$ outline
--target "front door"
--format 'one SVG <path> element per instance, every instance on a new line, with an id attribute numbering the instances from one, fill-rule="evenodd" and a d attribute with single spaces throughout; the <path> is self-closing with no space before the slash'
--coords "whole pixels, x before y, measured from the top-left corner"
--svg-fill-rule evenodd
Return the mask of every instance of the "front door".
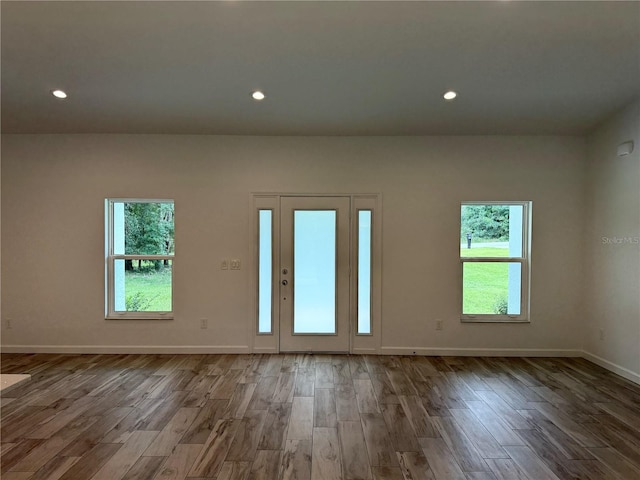
<path id="1" fill-rule="evenodd" d="M 280 258 L 281 262 L 279 276 L 280 310 L 280 352 L 349 352 L 349 323 L 350 227 L 349 221 L 350 197 L 306 197 L 284 196 L 280 198 L 281 206 Z"/>

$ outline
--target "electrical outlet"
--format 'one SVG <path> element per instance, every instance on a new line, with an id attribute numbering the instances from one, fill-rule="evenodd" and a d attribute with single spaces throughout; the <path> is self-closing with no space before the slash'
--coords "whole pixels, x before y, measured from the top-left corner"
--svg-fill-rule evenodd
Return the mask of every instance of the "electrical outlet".
<path id="1" fill-rule="evenodd" d="M 605 334 L 604 329 L 599 329 L 599 336 L 600 340 L 604 340 L 605 336 Z"/>
<path id="2" fill-rule="evenodd" d="M 12 328 L 12 320 L 10 319 L 6 319 L 6 328 L 9 330 L 13 329 Z"/>
<path id="3" fill-rule="evenodd" d="M 439 319 L 437 319 L 436 322 L 436 330 L 443 330 L 443 321 Z"/>
<path id="4" fill-rule="evenodd" d="M 241 264 L 240 259 L 232 259 L 230 262 L 230 269 L 233 270 L 240 270 Z"/>
<path id="5" fill-rule="evenodd" d="M 203 329 L 208 329 L 208 320 L 207 318 L 203 318 L 201 319 L 200 320 L 200 328 Z"/>
<path id="6" fill-rule="evenodd" d="M 229 263 L 227 259 L 222 259 L 221 262 L 220 266 L 221 270 L 228 270 L 229 268 Z"/>

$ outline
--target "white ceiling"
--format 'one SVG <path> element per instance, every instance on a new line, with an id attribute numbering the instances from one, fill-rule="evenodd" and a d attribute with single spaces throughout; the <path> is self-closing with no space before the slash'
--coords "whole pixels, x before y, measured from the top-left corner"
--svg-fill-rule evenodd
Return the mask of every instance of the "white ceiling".
<path id="1" fill-rule="evenodd" d="M 640 2 L 326 2 L 1 2 L 1 109 L 3 133 L 165 133 L 192 134 L 319 135 L 537 134 L 583 134 L 640 95 Z M 262 103 L 251 100 L 250 92 L 262 88 L 268 97 Z M 70 97 L 62 102 L 49 93 L 57 87 L 66 90 Z M 444 102 L 442 94 L 452 88 L 460 94 L 454 102 Z"/>

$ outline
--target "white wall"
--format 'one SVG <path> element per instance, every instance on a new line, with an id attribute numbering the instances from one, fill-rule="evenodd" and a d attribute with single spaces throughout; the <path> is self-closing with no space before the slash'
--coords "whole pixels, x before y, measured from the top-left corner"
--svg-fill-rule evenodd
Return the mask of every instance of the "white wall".
<path id="1" fill-rule="evenodd" d="M 585 305 L 586 309 L 585 348 L 591 359 L 640 382 L 640 102 L 635 102 L 601 126 L 589 139 L 587 178 L 587 190 L 586 255 L 585 260 L 586 274 Z M 634 141 L 635 149 L 631 155 L 620 157 L 616 155 L 617 145 L 630 140 Z M 601 328 L 605 338 L 599 337 Z"/>
<path id="2" fill-rule="evenodd" d="M 452 352 L 525 349 L 530 353 L 544 350 L 579 351 L 583 340 L 575 333 L 582 328 L 583 230 L 585 141 L 578 137 L 290 137 L 73 135 L 4 135 L 2 141 L 2 316 L 14 322 L 11 331 L 2 324 L 4 346 L 31 351 L 46 345 L 58 350 L 97 351 L 97 346 L 177 346 L 186 351 L 193 346 L 228 346 L 227 351 L 246 351 L 253 338 L 248 306 L 252 270 L 219 271 L 220 258 L 241 258 L 245 268 L 251 259 L 250 192 L 341 193 L 383 193 L 382 346 L 388 351 Z M 460 324 L 459 208 L 461 200 L 533 200 L 531 324 Z M 104 321 L 103 201 L 107 197 L 174 198 L 176 212 L 175 321 Z M 200 317 L 210 317 L 210 330 L 199 330 Z M 444 330 L 435 332 L 435 318 L 444 319 Z"/>

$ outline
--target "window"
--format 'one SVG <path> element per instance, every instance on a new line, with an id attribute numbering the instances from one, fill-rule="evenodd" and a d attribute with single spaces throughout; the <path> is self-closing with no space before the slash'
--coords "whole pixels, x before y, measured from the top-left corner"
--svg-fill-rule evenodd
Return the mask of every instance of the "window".
<path id="1" fill-rule="evenodd" d="M 357 335 L 371 335 L 371 274 L 372 252 L 372 210 L 358 210 L 357 226 L 358 244 L 357 255 L 358 259 L 357 278 Z"/>
<path id="2" fill-rule="evenodd" d="M 464 202 L 461 207 L 460 253 L 462 269 L 462 321 L 528 321 L 529 249 L 530 202 Z"/>
<path id="3" fill-rule="evenodd" d="M 172 318 L 173 307 L 172 280 L 174 257 L 174 204 L 172 200 L 128 200 L 110 199 L 105 202 L 106 240 L 106 318 L 127 319 Z"/>
<path id="4" fill-rule="evenodd" d="M 258 260 L 258 334 L 271 334 L 273 330 L 272 323 L 273 314 L 272 303 L 273 250 L 272 215 L 272 210 L 268 209 L 260 209 L 258 219 L 258 235 L 259 239 Z"/>

